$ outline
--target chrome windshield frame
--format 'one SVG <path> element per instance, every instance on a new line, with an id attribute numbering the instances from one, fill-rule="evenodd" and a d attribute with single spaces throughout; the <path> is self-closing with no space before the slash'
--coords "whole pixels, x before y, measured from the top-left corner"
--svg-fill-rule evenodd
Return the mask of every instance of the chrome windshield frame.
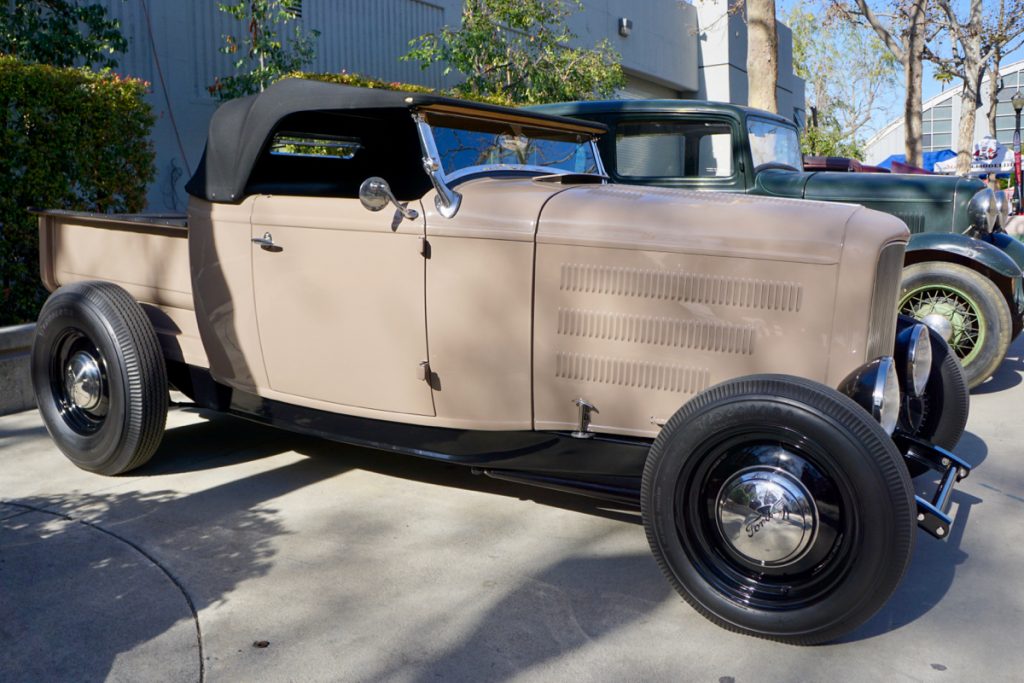
<path id="1" fill-rule="evenodd" d="M 448 174 L 444 170 L 431 126 L 422 113 L 414 112 L 413 117 L 417 127 L 423 154 L 423 166 L 436 191 L 435 204 L 439 213 L 446 218 L 452 218 L 457 212 L 461 202 L 461 194 L 452 188 L 452 184 L 464 177 L 482 174 L 499 175 L 505 173 L 535 173 L 539 175 L 574 175 L 574 172 L 554 167 L 529 165 L 495 164 L 469 166 Z M 585 142 L 589 144 L 596 166 L 596 172 L 590 175 L 599 175 L 607 180 L 607 174 L 601 158 L 595 137 L 591 134 Z"/>

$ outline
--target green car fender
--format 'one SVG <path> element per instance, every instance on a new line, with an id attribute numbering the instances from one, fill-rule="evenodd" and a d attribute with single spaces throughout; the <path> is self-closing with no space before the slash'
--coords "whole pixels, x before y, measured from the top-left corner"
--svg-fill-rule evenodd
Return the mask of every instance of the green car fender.
<path id="1" fill-rule="evenodd" d="M 989 240 L 992 244 L 1011 257 L 1020 268 L 1024 271 L 1024 244 L 1017 239 L 1005 233 L 992 233 Z"/>
<path id="2" fill-rule="evenodd" d="M 991 242 L 956 233 L 919 233 L 911 236 L 906 252 L 905 265 L 929 261 L 942 261 L 958 263 L 977 271 L 992 280 L 1004 295 L 1011 312 L 1014 338 L 1024 327 L 1024 280 L 1022 268 L 1024 261 L 1024 245 L 1006 234 L 993 234 Z"/>
<path id="3" fill-rule="evenodd" d="M 983 268 L 1008 278 L 1022 278 L 1022 266 L 1006 251 L 995 245 L 985 241 L 957 233 L 919 233 L 911 236 L 907 249 L 907 264 L 929 260 L 960 262 L 977 270 Z"/>
<path id="4" fill-rule="evenodd" d="M 994 233 L 990 236 L 992 244 L 1008 255 L 1024 270 L 1024 243 L 1005 233 Z M 1024 326 L 1024 277 L 1015 281 L 1014 290 L 1014 302 L 1011 302 L 1011 311 L 1014 315 L 1014 336 L 1018 334 Z"/>

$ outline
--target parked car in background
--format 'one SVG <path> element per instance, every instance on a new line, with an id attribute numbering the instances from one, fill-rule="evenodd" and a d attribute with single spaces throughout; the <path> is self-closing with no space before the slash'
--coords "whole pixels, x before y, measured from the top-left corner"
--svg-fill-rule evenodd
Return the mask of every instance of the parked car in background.
<path id="1" fill-rule="evenodd" d="M 56 444 L 79 468 L 114 475 L 145 464 L 161 442 L 169 382 L 203 407 L 316 436 L 469 466 L 494 477 L 638 504 L 653 553 L 672 585 L 703 615 L 732 630 L 802 644 L 834 639 L 863 623 L 890 597 L 910 561 L 918 525 L 936 538 L 948 538 L 950 492 L 972 467 L 951 452 L 967 422 L 967 383 L 947 344 L 924 325 L 895 315 L 907 230 L 901 220 L 859 206 L 711 195 L 607 184 L 595 141 L 600 124 L 423 95 L 286 79 L 260 94 L 222 104 L 212 118 L 204 159 L 189 185 L 189 215 L 175 219 L 44 211 L 40 219 L 42 280 L 52 293 L 39 316 L 31 363 L 39 409 Z M 916 496 L 909 476 L 926 469 L 941 479 L 932 497 Z"/>
<path id="2" fill-rule="evenodd" d="M 803 155 L 803 170 L 808 171 L 866 172 L 879 173 L 890 173 L 889 169 L 877 166 L 865 164 L 856 159 L 845 157 L 810 155 Z"/>
<path id="3" fill-rule="evenodd" d="M 537 111 L 599 121 L 610 128 L 599 144 L 611 180 L 621 183 L 858 204 L 894 215 L 906 223 L 912 234 L 906 253 L 898 310 L 928 323 L 946 337 L 963 364 L 972 388 L 992 375 L 1024 324 L 1024 290 L 1022 284 L 1024 245 L 1005 233 L 1009 205 L 977 179 L 944 176 L 837 172 L 810 172 L 803 166 L 797 127 L 786 119 L 764 111 L 728 104 L 686 100 L 632 100 L 624 101 L 578 102 L 533 107 Z"/>

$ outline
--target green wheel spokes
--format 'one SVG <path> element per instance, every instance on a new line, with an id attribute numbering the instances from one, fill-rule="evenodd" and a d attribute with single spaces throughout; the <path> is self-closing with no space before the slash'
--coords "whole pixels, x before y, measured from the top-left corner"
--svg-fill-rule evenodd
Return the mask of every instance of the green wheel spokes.
<path id="1" fill-rule="evenodd" d="M 971 297 L 959 289 L 945 285 L 935 285 L 922 286 L 906 293 L 901 300 L 899 306 L 900 312 L 922 321 L 926 316 L 937 314 L 949 321 L 952 327 L 952 335 L 948 341 L 951 348 L 964 365 L 968 364 L 977 356 L 985 341 L 985 324 L 984 313 Z"/>

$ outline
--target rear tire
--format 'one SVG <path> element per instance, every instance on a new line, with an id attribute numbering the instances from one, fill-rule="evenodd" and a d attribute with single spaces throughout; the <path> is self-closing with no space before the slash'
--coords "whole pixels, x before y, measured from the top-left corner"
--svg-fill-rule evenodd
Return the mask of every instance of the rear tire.
<path id="1" fill-rule="evenodd" d="M 833 640 L 862 624 L 886 602 L 905 573 L 914 545 L 914 492 L 901 456 L 881 427 L 851 399 L 815 382 L 786 376 L 762 375 L 726 381 L 696 396 L 671 418 L 653 444 L 643 472 L 641 499 L 643 522 L 655 558 L 674 587 L 699 613 L 728 630 L 795 644 L 811 644 Z"/>
<path id="2" fill-rule="evenodd" d="M 115 475 L 137 468 L 149 460 L 160 444 L 166 423 L 168 392 L 165 364 L 156 334 L 140 305 L 124 289 L 107 282 L 80 282 L 61 287 L 50 296 L 39 315 L 32 352 L 31 371 L 37 402 L 46 427 L 61 451 L 78 467 L 95 473 Z"/>

